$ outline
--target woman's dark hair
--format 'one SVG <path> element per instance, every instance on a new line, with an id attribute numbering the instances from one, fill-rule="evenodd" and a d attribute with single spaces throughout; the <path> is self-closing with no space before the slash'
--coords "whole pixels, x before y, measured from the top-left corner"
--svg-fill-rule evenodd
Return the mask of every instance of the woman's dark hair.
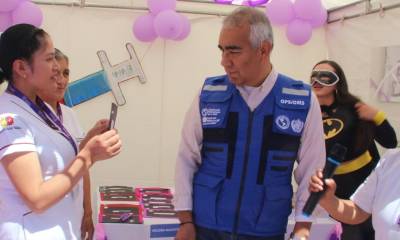
<path id="1" fill-rule="evenodd" d="M 343 70 L 339 64 L 334 61 L 330 60 L 323 60 L 314 65 L 313 70 L 317 65 L 322 64 L 327 64 L 331 66 L 332 67 L 339 78 L 339 80 L 337 84 L 336 85 L 336 94 L 335 99 L 337 104 L 349 105 L 353 105 L 358 102 L 360 101 L 360 99 L 349 92 L 347 80 Z"/>
<path id="2" fill-rule="evenodd" d="M 346 77 L 342 68 L 339 64 L 334 61 L 330 60 L 323 60 L 314 65 L 313 69 L 320 64 L 327 64 L 332 67 L 339 78 L 339 80 L 336 85 L 336 89 L 335 100 L 338 105 L 342 105 L 347 106 L 355 110 L 354 105 L 362 100 L 350 93 L 348 89 L 348 85 Z M 374 123 L 370 121 L 360 120 L 359 124 L 357 124 L 356 129 L 355 143 L 354 147 L 355 151 L 359 151 L 360 149 L 364 149 L 370 145 L 373 141 L 375 133 L 376 128 Z"/>
<path id="3" fill-rule="evenodd" d="M 18 24 L 9 28 L 1 34 L 0 41 L 0 84 L 6 81 L 13 82 L 13 73 L 12 68 L 14 61 L 19 59 L 23 59 L 31 63 L 32 55 L 41 47 L 43 43 L 43 39 L 48 35 L 45 31 L 32 25 L 28 24 Z"/>

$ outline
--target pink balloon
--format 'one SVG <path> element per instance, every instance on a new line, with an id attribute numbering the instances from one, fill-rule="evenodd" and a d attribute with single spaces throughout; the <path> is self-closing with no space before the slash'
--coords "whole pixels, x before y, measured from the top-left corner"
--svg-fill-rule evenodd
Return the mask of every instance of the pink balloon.
<path id="1" fill-rule="evenodd" d="M 0 12 L 8 12 L 13 10 L 17 7 L 20 2 L 20 0 L 0 0 Z"/>
<path id="2" fill-rule="evenodd" d="M 154 29 L 154 18 L 155 17 L 150 14 L 146 14 L 148 15 L 143 15 L 138 17 L 135 21 L 133 25 L 133 30 L 132 28 L 135 37 L 139 40 L 145 42 L 150 42 L 156 39 L 157 35 Z"/>
<path id="3" fill-rule="evenodd" d="M 152 14 L 156 15 L 161 12 L 165 10 L 175 10 L 176 8 L 176 0 L 147 0 L 147 4 L 149 9 Z"/>
<path id="4" fill-rule="evenodd" d="M 12 25 L 12 20 L 11 13 L 4 13 L 0 12 L 0 32 L 4 32 L 6 29 Z"/>
<path id="5" fill-rule="evenodd" d="M 300 19 L 296 19 L 294 20 L 288 24 L 286 32 L 286 35 L 289 41 L 293 44 L 298 45 L 302 45 L 308 41 L 311 37 L 312 33 L 312 28 L 310 23 L 306 21 Z"/>
<path id="6" fill-rule="evenodd" d="M 310 20 L 311 25 L 313 28 L 317 28 L 322 26 L 326 23 L 327 19 L 327 10 L 323 7 L 322 7 L 319 12 L 319 14 L 315 16 L 315 17 Z"/>
<path id="7" fill-rule="evenodd" d="M 297 18 L 305 20 L 310 20 L 314 18 L 320 14 L 320 10 L 322 6 L 321 0 L 296 0 L 294 3 L 294 9 L 296 17 Z"/>
<path id="8" fill-rule="evenodd" d="M 191 30 L 191 25 L 189 20 L 186 16 L 182 15 L 179 16 L 181 16 L 182 28 L 180 35 L 176 38 L 173 40 L 179 41 L 184 39 L 190 34 Z"/>
<path id="9" fill-rule="evenodd" d="M 182 31 L 183 25 L 180 14 L 179 14 L 172 10 L 166 10 L 161 12 L 155 17 L 154 24 L 155 31 L 159 37 L 166 39 L 175 39 L 179 37 Z"/>
<path id="10" fill-rule="evenodd" d="M 40 8 L 35 4 L 29 1 L 22 1 L 18 6 L 12 13 L 12 20 L 13 24 L 26 23 L 31 24 L 37 27 L 38 27 L 42 24 L 43 18 L 43 14 Z"/>
<path id="11" fill-rule="evenodd" d="M 242 3 L 242 5 L 253 6 L 260 6 L 268 2 L 270 0 L 247 0 L 247 3 L 245 4 Z"/>
<path id="12" fill-rule="evenodd" d="M 275 24 L 280 25 L 288 24 L 294 17 L 295 16 L 293 6 L 293 4 L 291 0 L 272 0 L 266 4 L 266 14 L 271 22 L 271 23 Z"/>

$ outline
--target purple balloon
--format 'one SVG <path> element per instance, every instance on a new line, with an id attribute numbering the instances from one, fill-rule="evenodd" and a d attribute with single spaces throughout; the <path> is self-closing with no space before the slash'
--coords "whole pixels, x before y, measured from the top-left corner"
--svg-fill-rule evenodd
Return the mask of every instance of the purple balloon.
<path id="1" fill-rule="evenodd" d="M 259 6 L 264 4 L 268 2 L 270 0 L 245 0 L 241 2 L 241 5 L 248 6 Z M 238 3 L 233 3 L 233 0 L 214 0 L 214 2 L 221 4 L 234 4 L 238 5 Z"/>
<path id="2" fill-rule="evenodd" d="M 14 11 L 12 11 L 12 20 L 13 24 L 26 23 L 31 24 L 37 27 L 38 27 L 42 24 L 43 18 L 43 14 L 40 8 L 35 4 L 29 1 L 22 1 Z"/>
<path id="3" fill-rule="evenodd" d="M 148 15 L 143 15 L 138 17 L 135 21 L 133 25 L 133 33 L 136 38 L 141 41 L 146 42 L 150 42 L 156 39 L 157 35 L 154 29 L 154 18 L 155 17 L 150 14 L 146 14 Z"/>
<path id="4" fill-rule="evenodd" d="M 154 25 L 155 31 L 159 37 L 166 39 L 176 39 L 181 33 L 183 25 L 180 14 L 179 14 L 172 10 L 166 10 L 161 12 L 155 17 L 154 21 Z"/>
<path id="5" fill-rule="evenodd" d="M 294 20 L 288 24 L 286 32 L 286 35 L 289 41 L 293 44 L 298 45 L 302 45 L 308 41 L 311 37 L 312 33 L 312 28 L 310 23 L 306 21 L 300 19 L 296 19 Z"/>
<path id="6" fill-rule="evenodd" d="M 320 14 L 320 10 L 322 6 L 321 0 L 296 0 L 294 4 L 294 9 L 296 17 L 296 18 L 311 21 L 311 19 L 315 18 Z"/>
<path id="7" fill-rule="evenodd" d="M 1 0 L 0 3 L 0 12 L 8 12 L 14 10 L 22 0 L 21 1 L 19 0 Z"/>
<path id="8" fill-rule="evenodd" d="M 327 19 L 327 10 L 323 7 L 322 7 L 319 12 L 319 14 L 315 16 L 315 17 L 310 20 L 311 25 L 313 28 L 317 28 L 322 26 L 326 23 Z"/>
<path id="9" fill-rule="evenodd" d="M 161 12 L 165 10 L 175 10 L 176 8 L 176 0 L 147 0 L 147 4 L 149 9 L 152 14 L 156 15 Z"/>
<path id="10" fill-rule="evenodd" d="M 293 4 L 291 0 L 273 0 L 266 4 L 266 14 L 271 22 L 271 23 L 275 24 L 280 25 L 288 24 L 293 19 L 295 15 L 294 13 Z"/>
<path id="11" fill-rule="evenodd" d="M 245 5 L 252 6 L 259 6 L 264 4 L 268 2 L 270 0 L 247 0 L 247 4 Z"/>
<path id="12" fill-rule="evenodd" d="M 12 20 L 11 13 L 4 13 L 0 12 L 0 32 L 4 32 L 6 29 L 12 25 Z"/>
<path id="13" fill-rule="evenodd" d="M 181 16 L 182 28 L 180 35 L 176 38 L 173 40 L 179 41 L 184 39 L 190 34 L 191 28 L 191 24 L 189 20 L 186 16 L 182 15 L 179 16 Z"/>

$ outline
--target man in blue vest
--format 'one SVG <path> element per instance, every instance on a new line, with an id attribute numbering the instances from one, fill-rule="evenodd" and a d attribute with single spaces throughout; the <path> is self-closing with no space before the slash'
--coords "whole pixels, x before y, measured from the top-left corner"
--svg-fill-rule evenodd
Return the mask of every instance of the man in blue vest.
<path id="1" fill-rule="evenodd" d="M 294 172 L 294 177 L 299 186 L 296 195 L 296 224 L 291 239 L 308 239 L 311 221 L 301 215 L 301 210 L 308 197 L 308 181 L 317 168 L 322 168 L 325 160 L 325 150 L 320 109 L 317 99 L 310 90 L 310 86 L 300 81 L 296 81 L 275 71 L 270 61 L 270 55 L 273 45 L 272 28 L 264 13 L 253 8 L 240 7 L 224 19 L 219 39 L 219 46 L 222 56 L 221 63 L 227 75 L 207 78 L 198 97 L 194 101 L 185 118 L 176 168 L 176 185 L 175 204 L 181 224 L 176 237 L 179 240 L 223 240 L 227 239 L 248 240 L 284 240 L 289 215 L 292 210 L 292 200 L 293 190 L 291 181 L 295 160 L 298 164 Z"/>

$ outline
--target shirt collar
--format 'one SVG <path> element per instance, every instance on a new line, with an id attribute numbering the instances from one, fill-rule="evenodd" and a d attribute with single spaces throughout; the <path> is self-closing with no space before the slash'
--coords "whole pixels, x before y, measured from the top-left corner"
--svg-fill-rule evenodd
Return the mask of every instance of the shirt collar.
<path id="1" fill-rule="evenodd" d="M 274 70 L 276 69 L 272 68 L 271 71 L 260 86 L 256 87 L 249 86 L 243 85 L 245 86 L 237 86 L 237 89 L 241 92 L 245 92 L 248 94 L 252 92 L 257 89 L 259 90 L 257 91 L 262 91 L 267 93 L 271 90 L 275 83 L 278 76 L 278 73 Z"/>

